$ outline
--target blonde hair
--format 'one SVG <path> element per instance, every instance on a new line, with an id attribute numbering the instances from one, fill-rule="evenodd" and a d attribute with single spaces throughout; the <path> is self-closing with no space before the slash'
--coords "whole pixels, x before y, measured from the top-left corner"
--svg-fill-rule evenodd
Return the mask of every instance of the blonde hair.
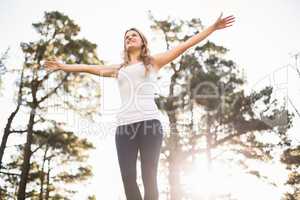
<path id="1" fill-rule="evenodd" d="M 121 68 L 122 67 L 129 65 L 130 59 L 129 54 L 126 48 L 125 37 L 128 31 L 133 31 L 137 32 L 140 37 L 142 41 L 141 53 L 140 58 L 143 63 L 145 67 L 145 76 L 148 74 L 153 62 L 153 58 L 150 55 L 150 51 L 148 47 L 148 42 L 144 34 L 141 32 L 136 28 L 131 28 L 127 30 L 126 29 L 124 36 L 124 42 L 123 59 L 123 63 L 121 64 Z"/>

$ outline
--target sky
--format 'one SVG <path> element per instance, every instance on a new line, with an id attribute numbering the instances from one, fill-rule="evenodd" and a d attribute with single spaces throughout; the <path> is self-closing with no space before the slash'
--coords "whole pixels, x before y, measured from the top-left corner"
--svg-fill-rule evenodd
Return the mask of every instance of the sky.
<path id="1" fill-rule="evenodd" d="M 149 27 L 150 23 L 147 17 L 147 11 L 151 10 L 155 17 L 164 19 L 168 16 L 184 19 L 200 18 L 205 26 L 209 25 L 223 12 L 225 16 L 233 14 L 236 18 L 234 26 L 228 29 L 218 31 L 209 36 L 209 40 L 230 49 L 229 56 L 244 72 L 247 82 L 247 90 L 257 89 L 269 84 L 274 86 L 276 94 L 280 97 L 289 97 L 295 106 L 300 107 L 299 94 L 299 79 L 295 72 L 295 61 L 292 56 L 300 51 L 300 11 L 300 1 L 296 0 L 230 0 L 224 1 L 210 0 L 160 1 L 156 0 L 148 1 L 123 1 L 119 0 L 101 1 L 92 0 L 82 1 L 52 0 L 43 1 L 31 0 L 27 1 L 15 0 L 0 0 L 0 21 L 1 27 L 0 52 L 4 52 L 10 46 L 9 57 L 6 64 L 13 68 L 19 68 L 23 60 L 19 46 L 20 42 L 27 42 L 35 40 L 39 37 L 32 28 L 31 24 L 42 20 L 44 12 L 56 10 L 62 12 L 72 18 L 81 28 L 80 36 L 84 37 L 98 45 L 98 56 L 108 63 L 116 63 L 120 61 L 121 57 L 123 35 L 125 30 L 130 27 L 136 27 L 142 30 L 150 41 L 150 48 L 153 53 L 164 51 L 165 47 L 162 41 L 156 39 Z M 117 199 L 121 192 L 116 192 L 110 189 L 121 186 L 114 148 L 113 131 L 110 126 L 106 127 L 102 124 L 91 127 L 93 131 L 99 129 L 99 134 L 108 136 L 101 139 L 97 138 L 97 148 L 93 153 L 91 161 L 96 169 L 94 183 L 89 189 L 96 194 L 100 186 L 108 199 Z M 115 96 L 117 89 L 116 82 L 110 79 L 105 78 L 101 80 L 103 92 L 101 112 L 105 113 L 105 111 L 118 106 L 119 100 Z M 12 105 L 13 90 L 10 89 L 16 79 L 7 76 L 5 80 L 4 96 L 0 97 L 0 105 L 8 104 Z M 0 119 L 1 130 L 13 106 L 6 106 Z M 103 122 L 111 122 L 113 116 L 106 114 L 102 117 Z M 254 197 L 246 195 L 240 200 L 247 200 Z M 295 125 L 292 131 L 297 132 L 299 125 Z M 277 199 L 269 197 L 268 199 Z"/>

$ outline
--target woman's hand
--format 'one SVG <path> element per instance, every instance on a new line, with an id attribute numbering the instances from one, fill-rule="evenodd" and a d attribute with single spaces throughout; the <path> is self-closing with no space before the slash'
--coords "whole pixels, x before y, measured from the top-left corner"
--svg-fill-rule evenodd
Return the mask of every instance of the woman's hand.
<path id="1" fill-rule="evenodd" d="M 46 60 L 44 63 L 44 65 L 47 69 L 52 70 L 58 70 L 62 69 L 63 65 L 63 63 L 57 59 L 52 59 L 50 60 Z"/>
<path id="2" fill-rule="evenodd" d="M 228 16 L 224 18 L 222 18 L 223 13 L 221 13 L 221 14 L 214 24 L 213 23 L 213 28 L 216 30 L 218 30 L 226 28 L 232 26 L 234 22 L 235 18 L 233 15 Z"/>

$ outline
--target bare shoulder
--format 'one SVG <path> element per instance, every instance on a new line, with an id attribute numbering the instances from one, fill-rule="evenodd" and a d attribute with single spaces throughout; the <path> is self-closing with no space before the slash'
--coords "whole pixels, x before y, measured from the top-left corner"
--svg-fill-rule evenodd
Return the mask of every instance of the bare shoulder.
<path id="1" fill-rule="evenodd" d="M 117 78 L 118 78 L 119 72 L 120 68 L 121 70 L 122 65 L 120 62 L 119 64 L 115 64 L 109 65 L 110 69 L 112 69 L 114 71 L 112 77 Z"/>
<path id="2" fill-rule="evenodd" d="M 95 65 L 98 67 L 92 67 L 91 69 L 91 73 L 97 75 L 105 77 L 117 77 L 119 69 L 120 69 L 121 64 L 108 64 L 104 65 Z"/>
<path id="3" fill-rule="evenodd" d="M 108 64 L 110 65 L 106 65 L 105 67 L 110 68 L 119 69 L 121 66 L 121 64 Z"/>

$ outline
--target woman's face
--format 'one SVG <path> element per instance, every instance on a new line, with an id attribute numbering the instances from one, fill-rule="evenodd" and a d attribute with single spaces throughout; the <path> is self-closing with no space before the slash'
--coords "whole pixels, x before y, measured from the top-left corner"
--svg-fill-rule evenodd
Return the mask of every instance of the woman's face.
<path id="1" fill-rule="evenodd" d="M 143 44 L 143 43 L 142 39 L 138 33 L 139 32 L 133 31 L 135 30 L 131 30 L 127 32 L 125 36 L 125 47 L 127 51 L 129 51 L 135 49 L 141 49 L 141 48 Z"/>

